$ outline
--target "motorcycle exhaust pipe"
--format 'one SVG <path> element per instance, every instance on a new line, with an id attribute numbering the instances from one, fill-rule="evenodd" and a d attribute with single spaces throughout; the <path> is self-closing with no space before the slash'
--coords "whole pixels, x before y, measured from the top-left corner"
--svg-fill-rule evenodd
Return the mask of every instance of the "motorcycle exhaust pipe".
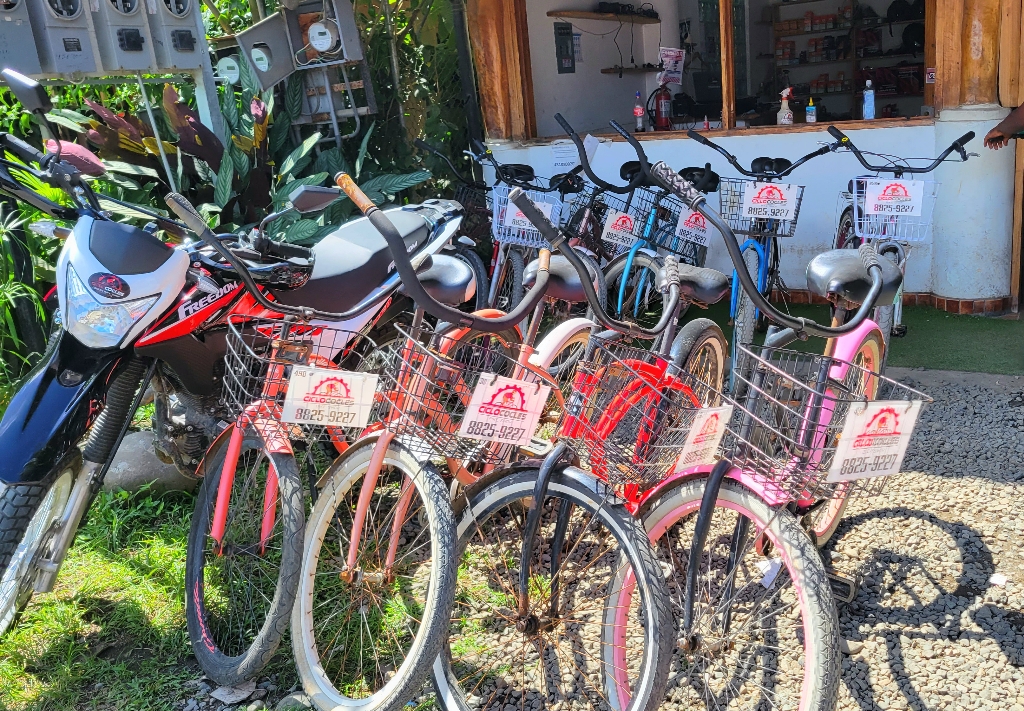
<path id="1" fill-rule="evenodd" d="M 47 593 L 53 590 L 57 576 L 70 547 L 82 518 L 89 506 L 92 496 L 93 486 L 103 467 L 101 463 L 85 462 L 76 480 L 49 548 L 49 557 L 37 562 L 36 566 L 38 570 L 34 588 L 35 593 Z"/>

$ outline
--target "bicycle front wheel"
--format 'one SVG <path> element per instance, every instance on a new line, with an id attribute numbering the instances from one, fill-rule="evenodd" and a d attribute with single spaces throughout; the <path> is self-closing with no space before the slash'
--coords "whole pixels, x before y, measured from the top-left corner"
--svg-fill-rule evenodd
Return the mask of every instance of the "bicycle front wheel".
<path id="1" fill-rule="evenodd" d="M 791 711 L 832 711 L 837 699 L 840 667 L 838 625 L 834 603 L 826 573 L 812 542 L 787 510 L 774 509 L 744 486 L 727 479 L 720 489 L 706 546 L 699 563 L 691 639 L 680 641 L 673 667 L 679 672 L 667 692 L 667 700 L 686 709 L 777 709 Z M 690 479 L 659 495 L 643 515 L 644 525 L 657 547 L 660 562 L 673 571 L 668 585 L 677 618 L 681 620 L 687 568 L 696 517 L 707 481 Z"/>
<path id="2" fill-rule="evenodd" d="M 519 569 L 525 521 L 539 471 L 531 468 L 494 476 L 477 484 L 459 501 L 458 530 L 459 567 L 456 598 L 449 638 L 433 669 L 439 702 L 449 711 L 553 708 L 652 711 L 661 704 L 666 684 L 674 627 L 669 611 L 664 578 L 655 561 L 648 540 L 636 520 L 599 483 L 575 469 L 552 474 L 532 555 L 525 614 L 521 605 Z"/>
<path id="3" fill-rule="evenodd" d="M 446 487 L 435 467 L 395 440 L 385 452 L 380 473 L 375 475 L 370 465 L 377 438 L 367 438 L 342 455 L 324 476 L 317 503 L 310 516 L 292 625 L 293 652 L 303 687 L 322 711 L 357 708 L 366 711 L 398 711 L 420 691 L 445 638 L 455 588 L 454 525 Z M 354 524 L 361 515 L 363 519 L 354 565 L 350 565 L 349 554 Z M 368 482 L 375 478 L 372 491 L 365 491 Z"/>

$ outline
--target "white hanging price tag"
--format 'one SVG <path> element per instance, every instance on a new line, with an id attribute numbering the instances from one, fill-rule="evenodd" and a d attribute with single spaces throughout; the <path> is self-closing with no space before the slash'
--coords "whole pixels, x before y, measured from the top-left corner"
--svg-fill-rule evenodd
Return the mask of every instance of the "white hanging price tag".
<path id="1" fill-rule="evenodd" d="M 636 219 L 630 214 L 613 210 L 609 210 L 602 233 L 602 240 L 617 245 L 629 247 L 637 240 L 636 232 Z"/>
<path id="2" fill-rule="evenodd" d="M 851 405 L 827 478 L 828 483 L 837 483 L 899 473 L 921 406 L 921 401 L 873 401 L 868 403 Z"/>
<path id="3" fill-rule="evenodd" d="M 921 216 L 924 194 L 924 181 L 912 180 L 897 180 L 866 180 L 865 191 L 864 210 L 866 214 L 875 214 Z"/>
<path id="4" fill-rule="evenodd" d="M 534 225 L 514 203 L 508 201 L 504 214 L 502 225 L 507 228 L 530 230 L 537 231 Z M 535 200 L 534 203 L 550 222 L 555 205 L 549 202 L 539 202 Z"/>
<path id="5" fill-rule="evenodd" d="M 460 426 L 459 436 L 482 441 L 490 441 L 522 446 L 529 443 L 536 429 L 550 390 L 548 386 L 485 373 L 480 377 Z"/>
<path id="6" fill-rule="evenodd" d="M 703 215 L 696 211 L 686 212 L 684 209 L 680 214 L 675 233 L 677 237 L 683 240 L 692 242 L 701 246 L 708 246 L 709 242 L 709 227 L 706 220 Z"/>
<path id="7" fill-rule="evenodd" d="M 787 184 L 749 182 L 744 185 L 742 212 L 742 218 L 755 218 L 785 220 L 792 220 L 795 214 L 797 198 L 799 193 L 798 186 Z"/>
<path id="8" fill-rule="evenodd" d="M 282 421 L 290 423 L 342 427 L 365 427 L 369 420 L 378 379 L 376 374 L 357 373 L 335 369 L 295 366 L 292 370 L 282 411 Z"/>
<path id="9" fill-rule="evenodd" d="M 694 467 L 713 463 L 720 443 L 732 414 L 733 406 L 728 405 L 723 407 L 711 408 L 703 408 L 697 411 L 682 451 L 676 461 L 673 471 L 678 472 Z"/>

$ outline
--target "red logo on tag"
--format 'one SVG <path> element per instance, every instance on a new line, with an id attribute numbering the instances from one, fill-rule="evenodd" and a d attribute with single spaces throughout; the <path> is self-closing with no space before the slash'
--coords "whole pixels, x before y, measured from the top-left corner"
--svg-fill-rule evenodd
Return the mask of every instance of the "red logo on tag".
<path id="1" fill-rule="evenodd" d="M 684 227 L 700 231 L 706 231 L 707 225 L 705 218 L 699 212 L 693 212 L 683 223 Z"/>
<path id="2" fill-rule="evenodd" d="M 618 232 L 632 232 L 634 228 L 634 222 L 633 217 L 627 214 L 621 214 L 612 224 L 609 229 Z"/>
<path id="3" fill-rule="evenodd" d="M 97 273 L 90 276 L 88 280 L 88 284 L 92 290 L 101 296 L 111 299 L 122 299 L 127 297 L 130 293 L 130 289 L 127 283 L 119 277 L 113 274 L 107 273 Z"/>
<path id="4" fill-rule="evenodd" d="M 636 117 L 640 117 L 644 115 L 645 111 L 643 107 L 637 105 L 637 106 L 634 107 L 633 115 Z"/>
<path id="5" fill-rule="evenodd" d="M 907 202 L 912 200 L 906 186 L 900 183 L 892 183 L 884 188 L 878 195 L 877 200 L 884 202 Z"/>
<path id="6" fill-rule="evenodd" d="M 694 437 L 693 444 L 698 445 L 703 444 L 709 440 L 713 439 L 717 435 L 719 427 L 719 414 L 715 413 L 706 420 L 699 433 Z"/>
<path id="7" fill-rule="evenodd" d="M 861 434 L 854 438 L 853 449 L 882 446 L 892 446 L 898 443 L 901 434 L 899 430 L 899 414 L 892 408 L 885 408 L 874 415 Z"/>
<path id="8" fill-rule="evenodd" d="M 770 205 L 785 204 L 787 200 L 785 195 L 777 186 L 768 184 L 759 189 L 752 199 L 753 203 L 759 205 Z"/>
<path id="9" fill-rule="evenodd" d="M 519 386 L 509 385 L 501 388 L 491 396 L 489 401 L 480 405 L 478 409 L 481 414 L 521 420 L 527 417 L 525 394 Z"/>
<path id="10" fill-rule="evenodd" d="M 348 384 L 341 377 L 327 377 L 322 380 L 312 388 L 311 392 L 304 396 L 304 402 L 317 403 L 337 403 L 351 399 L 351 392 Z"/>

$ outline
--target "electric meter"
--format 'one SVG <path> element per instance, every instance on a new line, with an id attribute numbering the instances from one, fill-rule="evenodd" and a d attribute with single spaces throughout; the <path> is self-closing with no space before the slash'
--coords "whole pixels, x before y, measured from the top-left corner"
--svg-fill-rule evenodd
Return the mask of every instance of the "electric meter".
<path id="1" fill-rule="evenodd" d="M 142 0 L 90 0 L 92 19 L 102 66 L 105 71 L 152 71 L 157 68 L 149 21 L 141 8 Z"/>
<path id="2" fill-rule="evenodd" d="M 31 23 L 31 33 L 34 37 L 44 73 L 65 75 L 94 73 L 100 68 L 96 50 L 95 39 L 89 14 L 85 9 L 85 0 L 21 0 L 22 4 L 27 6 Z"/>
<path id="3" fill-rule="evenodd" d="M 26 0 L 1 0 L 0 5 L 0 66 L 13 69 L 25 75 L 38 75 L 42 71 L 40 59 L 32 29 Z"/>
<path id="4" fill-rule="evenodd" d="M 202 66 L 203 56 L 208 50 L 205 40 L 205 33 L 197 14 L 193 9 L 194 0 L 147 0 L 147 15 L 153 41 L 153 46 L 158 66 L 164 70 L 185 69 L 195 69 Z"/>
<path id="5" fill-rule="evenodd" d="M 240 80 L 240 71 L 239 60 L 237 56 L 222 57 L 216 64 L 216 70 L 217 76 L 225 81 L 230 85 L 237 85 Z"/>
<path id="6" fill-rule="evenodd" d="M 251 49 L 250 56 L 256 69 L 265 73 L 269 72 L 272 66 L 272 55 L 269 46 L 262 44 L 256 46 Z"/>
<path id="7" fill-rule="evenodd" d="M 318 21 L 310 24 L 308 28 L 309 45 L 319 53 L 329 53 L 337 49 L 339 42 L 339 34 L 336 26 L 331 21 Z"/>

